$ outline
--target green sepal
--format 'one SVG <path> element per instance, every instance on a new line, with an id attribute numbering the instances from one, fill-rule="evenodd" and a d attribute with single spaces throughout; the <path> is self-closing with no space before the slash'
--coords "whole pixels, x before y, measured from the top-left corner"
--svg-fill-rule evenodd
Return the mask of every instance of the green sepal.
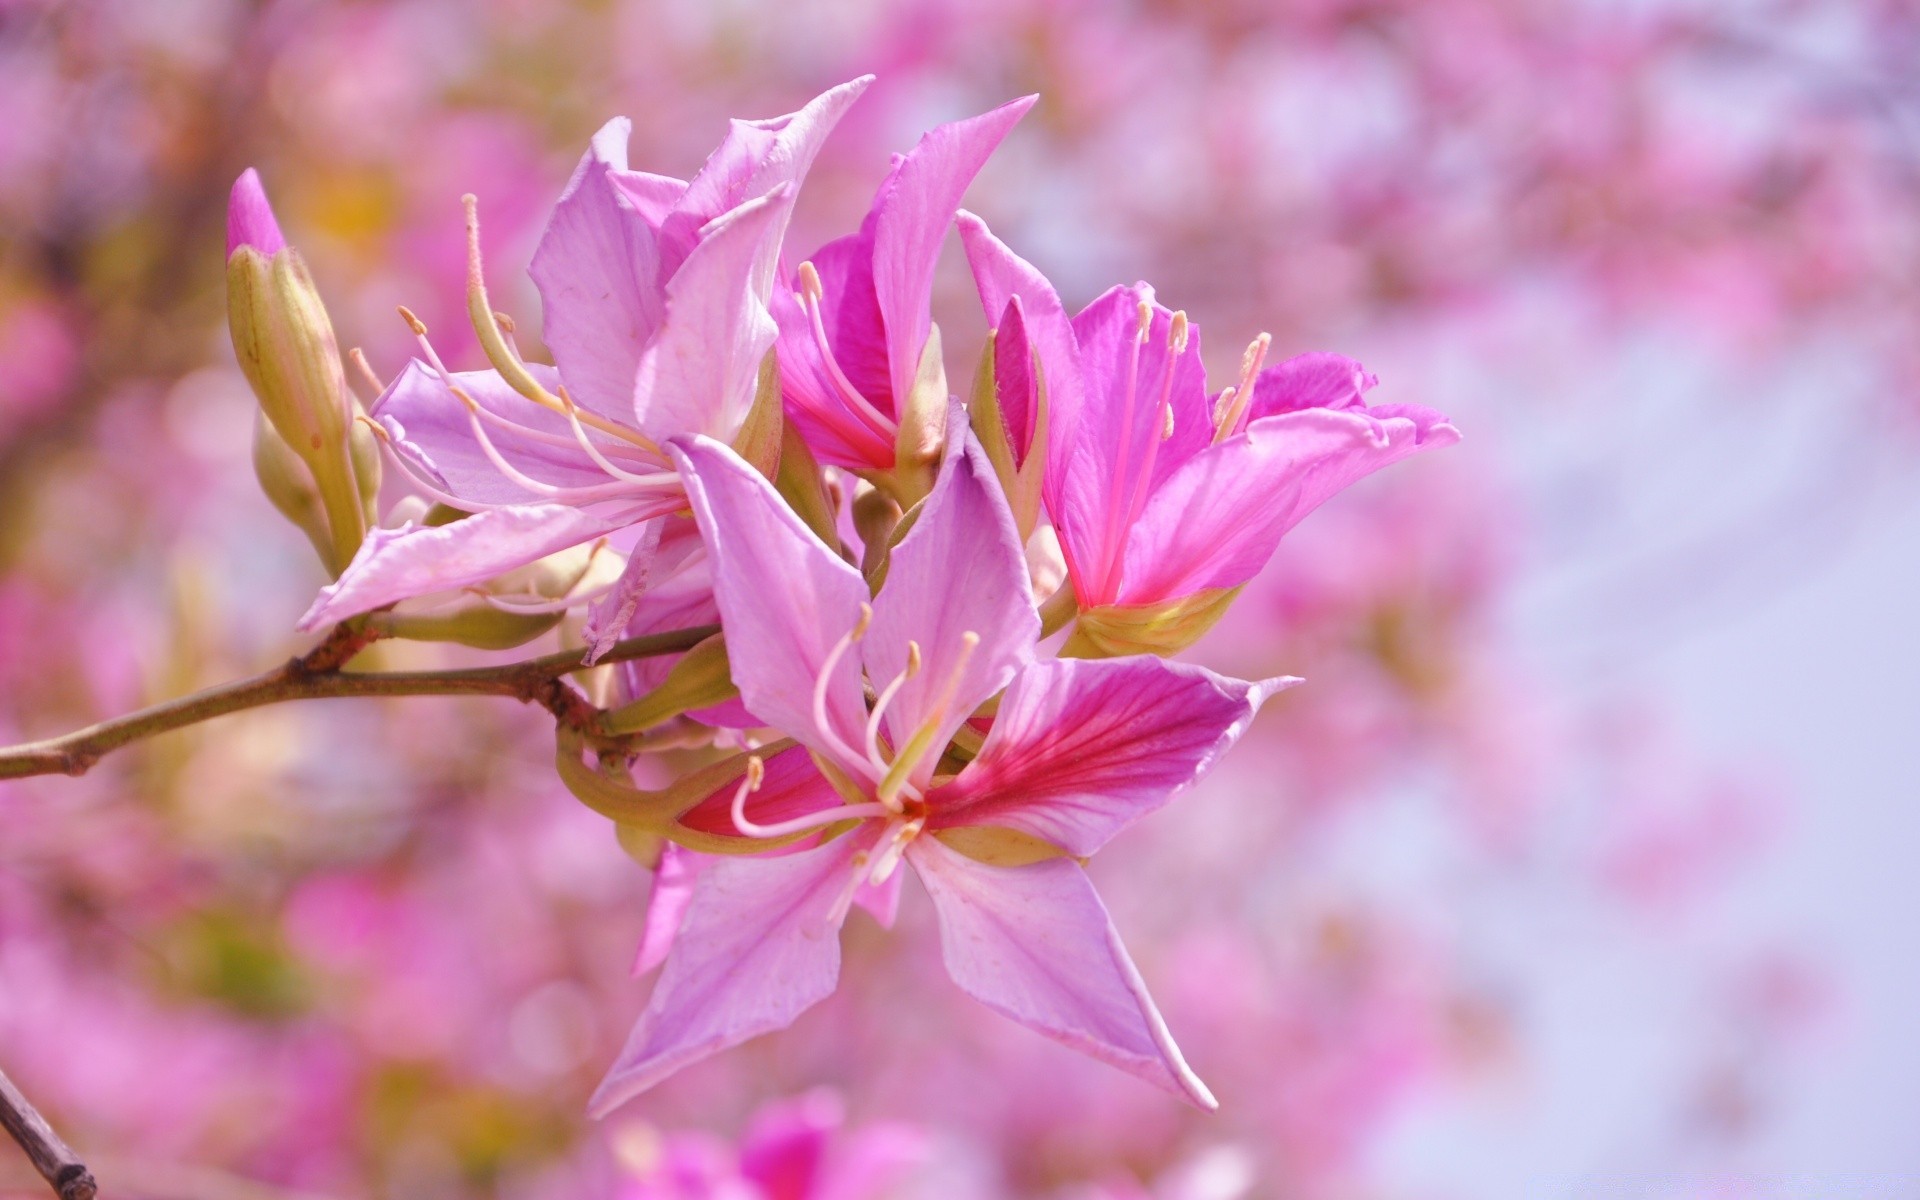
<path id="1" fill-rule="evenodd" d="M 1207 589 L 1176 600 L 1144 605 L 1107 605 L 1081 610 L 1073 633 L 1059 653 L 1064 657 L 1099 658 L 1139 654 L 1172 655 L 1194 644 L 1217 623 L 1245 585 L 1228 588 Z"/>
<path id="2" fill-rule="evenodd" d="M 650 729 L 693 709 L 709 707 L 736 698 L 740 693 L 731 676 L 724 634 L 715 634 L 691 648 L 674 664 L 661 684 L 646 695 L 607 713 L 603 720 L 604 727 L 611 734 L 621 735 Z"/>

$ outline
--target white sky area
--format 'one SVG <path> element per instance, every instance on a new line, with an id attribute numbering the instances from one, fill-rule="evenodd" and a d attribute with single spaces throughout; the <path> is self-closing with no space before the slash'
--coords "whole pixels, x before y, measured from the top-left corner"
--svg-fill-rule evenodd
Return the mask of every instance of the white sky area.
<path id="1" fill-rule="evenodd" d="M 1442 918 L 1504 978 L 1516 979 L 1521 1061 L 1513 1076 L 1442 1089 L 1397 1123 L 1376 1158 L 1393 1195 L 1528 1200 L 1557 1197 L 1817 1197 L 1832 1200 L 1920 1196 L 1920 864 L 1920 471 L 1920 432 L 1878 412 L 1871 381 L 1849 376 L 1844 348 L 1790 367 L 1734 368 L 1714 355 L 1648 337 L 1611 363 L 1580 362 L 1578 378 L 1522 363 L 1505 382 L 1547 398 L 1535 405 L 1476 401 L 1489 376 L 1485 362 L 1441 365 L 1434 403 L 1452 411 L 1486 460 L 1517 480 L 1532 529 L 1512 628 L 1531 666 L 1578 702 L 1639 704 L 1665 717 L 1690 766 L 1730 765 L 1778 791 L 1784 811 L 1763 843 L 1712 886 L 1707 899 L 1670 919 L 1555 897 L 1551 881 L 1515 877 L 1498 894 L 1469 897 Z M 1741 1045 L 1700 995 L 1718 966 L 1769 946 L 1796 952 L 1829 979 L 1835 1002 L 1809 1038 L 1787 1046 Z M 1761 1088 L 1755 1126 L 1742 1142 L 1704 1154 L 1679 1134 L 1702 1067 L 1717 1054 L 1750 1067 Z"/>

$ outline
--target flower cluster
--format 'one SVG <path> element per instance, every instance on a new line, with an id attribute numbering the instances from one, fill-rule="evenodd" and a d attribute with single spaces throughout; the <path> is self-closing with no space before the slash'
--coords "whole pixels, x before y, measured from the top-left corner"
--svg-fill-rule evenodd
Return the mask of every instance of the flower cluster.
<path id="1" fill-rule="evenodd" d="M 250 171 L 234 188 L 229 254 L 234 341 L 263 408 L 255 464 L 279 507 L 302 525 L 337 576 L 300 622 L 306 630 L 359 621 L 385 635 L 516 646 L 583 610 L 582 638 L 597 657 L 625 637 L 717 621 L 721 631 L 676 659 L 621 666 L 616 706 L 590 732 L 562 723 L 557 768 L 574 795 L 620 824 L 623 843 L 659 868 L 640 967 L 661 969 L 649 1004 L 593 1105 L 604 1113 L 698 1059 L 790 1023 L 836 987 L 840 928 L 856 904 L 890 925 L 905 864 L 932 896 L 948 973 L 967 994 L 1040 1032 L 1209 1108 L 1214 1097 L 1182 1058 L 1082 866 L 1117 833 L 1177 797 L 1215 766 L 1287 677 L 1248 682 L 1167 659 L 1205 635 L 1296 522 L 1355 479 L 1458 434 L 1442 415 L 1412 405 L 1367 405 L 1374 378 L 1349 358 L 1310 353 L 1268 366 L 1269 336 L 1249 344 L 1231 383 L 1208 390 L 1198 326 L 1142 284 L 1112 288 L 1072 316 L 1048 280 L 961 206 L 964 191 L 1034 98 L 936 128 L 894 161 L 859 229 L 798 258 L 784 239 L 797 192 L 825 138 L 871 82 L 862 77 L 779 119 L 738 121 L 691 181 L 631 169 L 624 119 L 601 129 L 560 198 L 532 262 L 552 366 L 522 357 L 511 319 L 493 310 L 483 274 L 476 201 L 468 198 L 469 314 L 489 369 L 453 371 L 408 311 L 420 351 L 363 412 L 347 389 L 324 310 Z M 965 402 L 953 395 L 932 308 L 935 265 L 957 226 L 985 316 L 987 343 Z M 638 737 L 703 746 L 704 764 L 659 789 L 641 788 L 628 770 Z M 378 519 L 379 443 L 414 490 Z"/>

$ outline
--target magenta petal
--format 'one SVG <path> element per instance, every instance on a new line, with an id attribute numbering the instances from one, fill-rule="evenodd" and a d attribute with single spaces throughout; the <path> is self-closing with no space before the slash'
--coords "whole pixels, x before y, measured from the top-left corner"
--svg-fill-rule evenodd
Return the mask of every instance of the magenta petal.
<path id="1" fill-rule="evenodd" d="M 772 346 L 777 330 L 753 284 L 756 264 L 792 208 L 793 186 L 784 183 L 771 194 L 744 204 L 711 222 L 667 288 L 666 312 L 658 336 L 641 357 L 633 389 L 634 415 L 641 430 L 660 443 L 679 434 L 704 433 L 728 441 L 738 432 L 754 399 L 762 358 Z"/>
<path id="2" fill-rule="evenodd" d="M 240 246 L 248 246 L 265 255 L 271 255 L 287 246 L 256 170 L 249 166 L 236 180 L 230 192 L 227 228 L 227 251 L 230 257 Z"/>
<path id="3" fill-rule="evenodd" d="M 659 864 L 654 873 L 641 941 L 632 970 L 635 978 L 648 973 L 666 960 L 691 903 L 694 887 L 704 860 L 699 854 L 670 842 L 663 847 Z"/>
<path id="4" fill-rule="evenodd" d="M 1072 438 L 1059 422 L 1068 415 L 1080 412 L 1081 385 L 1078 341 L 1060 299 L 1044 275 L 998 240 L 979 217 L 964 211 L 956 217 L 959 231 L 988 322 L 999 322 L 1009 303 L 1018 298 L 1026 336 L 1037 350 L 1049 403 L 1049 420 L 1053 438 Z"/>
<path id="5" fill-rule="evenodd" d="M 816 849 L 772 858 L 721 858 L 703 866 L 687 912 L 646 1008 L 617 1061 L 590 1101 L 591 1112 L 599 1118 L 688 1065 L 761 1034 L 784 1028 L 835 989 L 840 963 L 838 901 L 851 879 L 852 857 L 862 846 L 860 838 L 843 837 Z"/>
<path id="6" fill-rule="evenodd" d="M 1156 303 L 1152 287 L 1141 283 L 1105 292 L 1072 320 L 1083 377 L 1078 409 L 1056 403 L 1050 411 L 1058 417 L 1049 444 L 1047 500 L 1082 606 L 1115 603 L 1121 580 L 1120 566 L 1130 528 L 1136 523 L 1154 486 L 1207 444 L 1212 432 L 1197 330 L 1191 328 L 1185 352 L 1175 355 L 1170 344 L 1173 312 Z M 1163 396 L 1174 414 L 1174 436 L 1165 438 Z M 1141 342 L 1139 310 L 1144 302 L 1151 311 L 1145 339 Z"/>
<path id="7" fill-rule="evenodd" d="M 886 327 L 893 396 L 904 397 L 910 391 L 930 328 L 933 275 L 942 245 L 968 185 L 1013 126 L 1038 99 L 1030 95 L 969 119 L 944 124 L 926 133 L 911 151 L 899 159 L 878 192 L 874 207 L 874 282 L 876 298 Z"/>
<path id="8" fill-rule="evenodd" d="M 1365 410 L 1308 409 L 1259 419 L 1242 433 L 1193 457 L 1156 491 L 1129 537 L 1120 603 L 1149 603 L 1182 597 L 1205 589 L 1235 587 L 1252 578 L 1271 556 L 1282 536 L 1317 506 L 1359 478 L 1417 452 L 1458 441 L 1458 432 L 1440 414 L 1413 406 L 1379 406 Z"/>
<path id="9" fill-rule="evenodd" d="M 653 231 L 612 177 L 626 168 L 630 123 L 623 117 L 608 122 L 596 135 L 557 204 L 529 268 L 544 305 L 543 335 L 574 399 L 584 407 L 619 420 L 631 420 L 634 384 L 642 351 L 664 316 L 658 249 Z"/>
<path id="10" fill-rule="evenodd" d="M 1145 656 L 1103 660 L 1064 659 L 1037 663 L 1022 670 L 1008 689 L 980 754 L 951 784 L 930 796 L 934 811 L 928 827 L 997 826 L 1027 832 L 1082 858 L 1093 854 L 1125 826 L 1165 805 L 1207 774 L 1246 729 L 1266 696 L 1298 680 L 1278 679 L 1255 684 L 1224 677 L 1198 667 Z"/>
<path id="11" fill-rule="evenodd" d="M 764 773 L 761 786 L 750 793 L 743 806 L 748 820 L 762 825 L 774 824 L 844 805 L 845 801 L 822 774 L 804 746 L 792 746 L 763 761 Z M 689 829 L 718 836 L 743 836 L 733 821 L 732 804 L 738 782 L 729 780 L 680 816 L 679 822 Z"/>
<path id="12" fill-rule="evenodd" d="M 1338 354 L 1314 352 L 1299 355 L 1261 371 L 1257 377 L 1247 412 L 1248 421 L 1282 413 L 1314 408 L 1342 410 L 1365 410 L 1364 394 L 1379 381 L 1357 361 Z"/>
<path id="13" fill-rule="evenodd" d="M 838 759 L 863 740 L 865 713 L 857 649 L 844 651 L 827 682 L 824 698 L 826 728 L 816 725 L 813 698 L 831 648 L 857 626 L 869 590 L 860 574 L 810 532 L 765 479 L 731 450 L 708 438 L 675 439 L 667 448 L 679 466 L 701 532 L 707 543 L 714 591 L 729 645 L 742 648 L 732 654 L 732 670 L 746 707 L 763 722 L 795 736 Z"/>
<path id="14" fill-rule="evenodd" d="M 477 586 L 502 573 L 617 530 L 632 522 L 629 515 L 596 516 L 570 506 L 547 504 L 493 509 L 441 527 L 407 526 L 397 530 L 373 529 L 337 582 L 324 588 L 296 628 L 312 632 L 341 620 L 406 599 L 455 588 Z"/>
<path id="15" fill-rule="evenodd" d="M 1218 1106 L 1210 1092 L 1185 1063 L 1090 881 L 1076 862 L 1057 858 L 1014 868 L 989 866 L 950 850 L 933 837 L 921 837 L 908 849 L 908 856 L 932 898 L 939 916 L 944 961 L 950 975 L 962 989 L 994 1010 L 1065 1045 L 1145 1079 L 1209 1111 Z"/>
<path id="16" fill-rule="evenodd" d="M 1040 629 L 1018 532 L 991 465 L 966 428 L 964 411 L 957 404 L 947 432 L 949 453 L 912 529 L 892 551 L 886 583 L 873 603 L 874 617 L 863 647 L 869 678 L 882 688 L 908 667 L 910 640 L 919 646 L 922 669 L 904 682 L 885 714 L 892 745 L 901 748 L 923 722 L 933 720 L 937 732 L 930 745 L 942 747 L 979 704 L 1006 686 L 1018 666 L 1031 660 Z M 971 632 L 979 638 L 959 674 L 964 635 Z M 923 776 L 934 766 L 930 755 Z"/>

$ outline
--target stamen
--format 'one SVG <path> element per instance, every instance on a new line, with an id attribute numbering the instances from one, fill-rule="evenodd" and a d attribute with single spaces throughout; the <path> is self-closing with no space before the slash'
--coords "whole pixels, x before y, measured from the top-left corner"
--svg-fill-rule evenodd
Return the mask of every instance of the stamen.
<path id="1" fill-rule="evenodd" d="M 976 632 L 969 630 L 962 634 L 960 648 L 938 698 L 876 786 L 876 792 L 880 802 L 896 812 L 903 810 L 898 798 L 903 792 L 913 799 L 919 799 L 919 790 L 910 780 L 929 751 L 943 748 L 933 746 L 933 741 L 953 702 L 971 659 L 981 640 Z"/>
<path id="2" fill-rule="evenodd" d="M 868 758 L 876 764 L 883 762 L 878 743 L 878 733 L 886 709 L 907 680 L 918 674 L 921 664 L 921 657 L 918 643 L 909 640 L 909 663 L 880 693 L 868 718 L 865 730 L 865 747 Z"/>
<path id="3" fill-rule="evenodd" d="M 1114 462 L 1106 542 L 1112 551 L 1102 591 L 1111 591 L 1117 588 L 1121 557 L 1122 533 L 1131 505 L 1132 488 L 1129 469 L 1132 452 L 1140 355 L 1149 334 L 1153 315 L 1152 305 L 1143 298 L 1137 304 L 1138 326 L 1129 355 L 1119 453 Z"/>
<path id="4" fill-rule="evenodd" d="M 825 328 L 822 309 L 823 287 L 817 271 L 809 260 L 798 267 L 801 304 L 809 319 L 810 327 L 818 351 L 837 389 L 874 434 L 890 439 L 897 433 L 895 424 L 883 414 L 853 385 L 840 366 L 831 348 Z"/>
<path id="5" fill-rule="evenodd" d="M 826 707 L 827 692 L 835 670 L 841 658 L 853 644 L 862 638 L 872 618 L 871 606 L 863 602 L 860 606 L 860 616 L 854 628 L 837 640 L 826 656 L 816 678 L 812 701 L 812 713 L 816 730 L 845 767 L 856 769 L 871 782 L 881 775 L 874 763 L 847 745 L 832 726 Z"/>
<path id="6" fill-rule="evenodd" d="M 1185 352 L 1189 339 L 1189 319 L 1184 310 L 1176 310 L 1172 315 L 1169 333 L 1169 347 L 1175 356 Z"/>
<path id="7" fill-rule="evenodd" d="M 358 347 L 352 347 L 348 353 L 349 359 L 364 380 L 372 389 L 376 398 L 384 393 L 386 388 L 372 368 L 364 352 Z"/>
<path id="8" fill-rule="evenodd" d="M 656 472 L 645 475 L 639 475 L 621 469 L 608 460 L 591 441 L 582 425 L 577 407 L 563 385 L 558 394 L 565 407 L 565 412 L 576 441 L 598 467 L 614 478 L 632 483 L 650 486 L 677 486 L 677 475 L 672 472 Z"/>
<path id="9" fill-rule="evenodd" d="M 908 845 L 925 828 L 926 818 L 922 816 L 906 822 L 895 822 L 890 826 L 886 840 L 864 882 L 875 887 L 883 884 L 898 866 Z"/>
<path id="10" fill-rule="evenodd" d="M 1213 442 L 1218 443 L 1236 432 L 1251 401 L 1256 377 L 1272 342 L 1271 334 L 1262 331 L 1249 345 L 1243 355 L 1242 369 L 1238 384 L 1222 393 Z"/>

